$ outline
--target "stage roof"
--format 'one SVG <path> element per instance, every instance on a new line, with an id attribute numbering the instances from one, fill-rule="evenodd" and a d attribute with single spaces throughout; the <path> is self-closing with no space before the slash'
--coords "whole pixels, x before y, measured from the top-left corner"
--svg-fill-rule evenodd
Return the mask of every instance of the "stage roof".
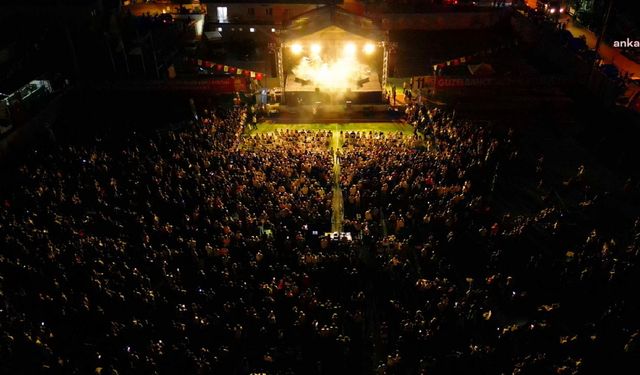
<path id="1" fill-rule="evenodd" d="M 335 39 L 336 31 L 343 30 L 348 33 L 353 34 L 364 39 L 375 41 L 384 41 L 385 35 L 375 23 L 372 19 L 354 14 L 347 11 L 334 5 L 330 5 L 309 11 L 302 14 L 293 19 L 281 33 L 283 40 L 288 41 L 311 38 L 325 39 L 329 33 L 335 36 L 329 39 Z"/>

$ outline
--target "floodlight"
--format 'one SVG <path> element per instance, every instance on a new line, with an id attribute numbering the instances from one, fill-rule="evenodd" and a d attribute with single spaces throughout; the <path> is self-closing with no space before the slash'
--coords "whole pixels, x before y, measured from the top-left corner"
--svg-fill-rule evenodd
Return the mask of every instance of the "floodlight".
<path id="1" fill-rule="evenodd" d="M 350 56 L 355 54 L 356 50 L 356 45 L 353 43 L 347 43 L 344 48 L 345 54 Z"/>
<path id="2" fill-rule="evenodd" d="M 291 49 L 292 53 L 296 54 L 300 54 L 302 51 L 303 49 L 301 44 L 296 43 L 292 45 L 291 44 Z"/>
<path id="3" fill-rule="evenodd" d="M 373 53 L 375 50 L 375 45 L 372 43 L 366 43 L 363 49 L 365 54 L 369 55 Z"/>

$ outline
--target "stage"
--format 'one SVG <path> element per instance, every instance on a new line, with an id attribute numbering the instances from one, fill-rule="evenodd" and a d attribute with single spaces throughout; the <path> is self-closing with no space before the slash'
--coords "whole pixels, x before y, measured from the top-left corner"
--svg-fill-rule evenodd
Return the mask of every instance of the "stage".
<path id="1" fill-rule="evenodd" d="M 255 129 L 251 130 L 250 134 L 267 134 L 279 131 L 293 130 L 300 131 L 321 131 L 344 132 L 350 132 L 354 131 L 358 132 L 391 133 L 396 133 L 401 132 L 408 136 L 413 134 L 413 127 L 403 122 L 395 121 L 397 122 L 359 122 L 355 123 L 349 122 L 321 123 L 299 123 L 261 122 Z"/>
<path id="2" fill-rule="evenodd" d="M 305 105 L 333 105 L 344 106 L 348 104 L 357 105 L 361 105 L 368 104 L 372 105 L 383 104 L 382 91 L 382 86 L 379 79 L 378 74 L 371 72 L 369 76 L 362 79 L 350 89 L 325 89 L 316 87 L 313 83 L 298 79 L 291 74 L 287 75 L 285 82 L 285 101 L 288 106 Z"/>
<path id="3" fill-rule="evenodd" d="M 348 105 L 343 103 L 341 104 L 319 104 L 269 105 L 269 121 L 273 122 L 290 123 L 306 122 L 323 123 L 335 123 L 352 122 L 356 123 L 369 122 L 380 122 L 399 121 L 402 117 L 402 112 L 400 109 L 391 107 L 386 104 L 352 104 Z"/>

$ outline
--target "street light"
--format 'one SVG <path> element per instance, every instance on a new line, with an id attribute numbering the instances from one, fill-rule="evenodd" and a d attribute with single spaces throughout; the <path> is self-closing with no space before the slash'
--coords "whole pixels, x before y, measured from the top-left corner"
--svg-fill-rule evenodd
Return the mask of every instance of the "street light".
<path id="1" fill-rule="evenodd" d="M 439 66 L 435 65 L 433 67 L 434 74 L 433 85 L 433 96 L 437 95 L 436 94 L 437 80 L 437 73 L 438 67 Z"/>

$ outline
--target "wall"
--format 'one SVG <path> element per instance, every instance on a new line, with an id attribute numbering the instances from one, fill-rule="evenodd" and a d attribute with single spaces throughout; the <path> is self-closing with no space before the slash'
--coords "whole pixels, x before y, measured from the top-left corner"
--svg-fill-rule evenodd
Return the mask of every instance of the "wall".
<path id="1" fill-rule="evenodd" d="M 247 24 L 262 24 L 281 25 L 287 21 L 305 12 L 315 9 L 319 5 L 309 4 L 266 4 L 254 3 L 240 4 L 218 3 L 207 3 L 207 20 L 210 22 L 218 23 L 217 12 L 217 7 L 227 7 L 227 15 L 229 23 Z M 253 13 L 251 14 L 249 9 L 253 9 Z M 271 14 L 268 13 L 268 9 L 271 9 Z"/>

